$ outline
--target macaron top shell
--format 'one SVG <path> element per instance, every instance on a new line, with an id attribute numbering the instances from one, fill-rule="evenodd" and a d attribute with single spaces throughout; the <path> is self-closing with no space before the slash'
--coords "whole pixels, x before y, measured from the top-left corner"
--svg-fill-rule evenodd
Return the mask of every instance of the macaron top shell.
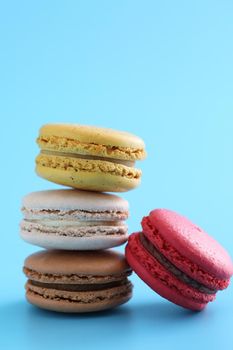
<path id="1" fill-rule="evenodd" d="M 81 142 L 90 143 L 94 142 L 97 144 L 101 144 L 115 146 L 138 148 L 144 148 L 145 145 L 142 139 L 130 133 L 123 131 L 119 131 L 108 128 L 104 128 L 93 126 L 86 125 L 58 123 L 59 124 L 47 124 L 41 127 L 39 135 L 55 136 L 68 138 L 69 137 L 80 141 Z"/>
<path id="2" fill-rule="evenodd" d="M 117 158 L 130 159 L 134 160 L 139 159 L 144 159 L 146 155 L 145 150 L 145 145 L 142 139 L 132 134 L 127 132 L 98 127 L 75 124 L 47 124 L 41 127 L 37 141 L 40 147 L 43 149 L 51 150 L 60 147 L 60 150 L 64 150 L 71 151 L 71 148 L 82 150 L 82 154 L 89 154 Z M 101 150 L 100 148 L 95 149 L 95 145 L 100 145 L 105 146 L 105 150 Z M 56 142 L 56 138 L 64 142 Z M 72 145 L 72 140 L 73 142 L 73 148 Z M 79 147 L 83 145 L 84 147 Z"/>
<path id="3" fill-rule="evenodd" d="M 35 209 L 42 210 L 40 209 L 55 210 L 74 210 L 99 211 L 116 211 L 127 212 L 129 207 L 128 202 L 124 199 L 115 195 L 104 193 L 93 192 L 87 191 L 83 191 L 71 189 L 66 189 L 62 190 L 52 190 L 33 192 L 25 196 L 22 201 L 22 207 L 31 210 Z"/>
<path id="4" fill-rule="evenodd" d="M 183 256 L 191 260 L 204 270 L 222 279 L 227 279 L 231 277 L 233 273 L 233 264 L 230 257 L 224 248 L 204 231 L 186 218 L 170 210 L 164 209 L 156 209 L 151 212 L 147 218 L 152 226 L 156 229 L 161 237 L 173 247 Z"/>
<path id="5" fill-rule="evenodd" d="M 106 250 L 93 252 L 89 251 L 82 252 L 82 251 L 47 250 L 42 250 L 29 256 L 24 263 L 24 267 L 42 274 L 72 275 L 73 274 L 77 275 L 106 276 L 130 272 L 131 270 L 126 261 L 124 255 L 114 251 Z"/>

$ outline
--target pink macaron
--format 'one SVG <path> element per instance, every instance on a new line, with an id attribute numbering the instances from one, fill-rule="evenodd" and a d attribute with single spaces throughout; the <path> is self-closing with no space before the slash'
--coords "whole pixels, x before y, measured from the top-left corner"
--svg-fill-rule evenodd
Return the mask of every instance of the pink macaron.
<path id="1" fill-rule="evenodd" d="M 186 218 L 170 210 L 162 209 L 156 209 L 142 219 L 142 232 L 135 233 L 130 236 L 126 249 L 126 257 L 130 266 L 146 284 L 163 297 L 180 306 L 193 310 L 202 310 L 209 302 L 215 300 L 216 291 L 226 289 L 233 274 L 233 264 L 231 258 L 223 247 L 205 232 Z"/>

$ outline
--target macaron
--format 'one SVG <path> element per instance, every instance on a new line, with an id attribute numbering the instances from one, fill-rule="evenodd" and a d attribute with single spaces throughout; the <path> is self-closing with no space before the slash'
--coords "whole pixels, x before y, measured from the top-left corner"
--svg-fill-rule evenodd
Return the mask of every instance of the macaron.
<path id="1" fill-rule="evenodd" d="M 130 236 L 126 249 L 126 257 L 129 264 L 139 277 L 155 291 L 163 297 L 180 306 L 193 310 L 202 310 L 207 304 L 215 299 L 217 291 L 225 289 L 228 285 L 233 274 L 233 264 L 231 258 L 222 246 L 205 232 L 186 218 L 173 211 L 164 209 L 152 210 L 149 215 L 143 218 L 142 223 L 142 232 L 135 233 Z"/>
<path id="2" fill-rule="evenodd" d="M 20 224 L 21 230 L 20 234 L 23 239 L 29 243 L 48 249 L 87 250 L 93 250 L 109 248 L 120 245 L 127 241 L 127 226 L 125 222 L 129 215 L 128 206 L 128 202 L 122 198 L 112 194 L 76 190 L 74 189 L 66 189 L 62 190 L 53 190 L 34 192 L 29 194 L 22 199 L 22 212 L 24 217 Z"/>
<path id="3" fill-rule="evenodd" d="M 44 250 L 31 255 L 25 260 L 23 270 L 28 279 L 26 286 L 26 297 L 29 303 L 44 309 L 60 312 L 65 312 L 78 313 L 99 311 L 109 309 L 120 305 L 126 302 L 131 298 L 132 292 L 132 283 L 126 278 L 130 275 L 131 270 L 122 254 L 112 251 L 88 251 L 84 252 L 78 251 L 50 250 Z"/>
<path id="4" fill-rule="evenodd" d="M 39 176 L 55 183 L 72 187 L 84 190 L 107 192 L 124 192 L 135 188 L 140 184 L 141 176 L 141 170 L 135 168 L 135 161 L 144 159 L 146 155 L 145 149 L 145 145 L 142 139 L 130 133 L 104 128 L 74 124 L 46 124 L 40 130 L 37 142 L 41 150 L 40 154 L 36 157 L 36 171 Z"/>

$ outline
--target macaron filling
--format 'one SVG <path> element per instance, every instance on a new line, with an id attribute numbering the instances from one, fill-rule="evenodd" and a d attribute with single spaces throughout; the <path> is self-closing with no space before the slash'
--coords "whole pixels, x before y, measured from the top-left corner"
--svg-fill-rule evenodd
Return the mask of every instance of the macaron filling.
<path id="1" fill-rule="evenodd" d="M 196 289 L 201 292 L 208 294 L 215 294 L 217 290 L 214 290 L 210 289 L 198 282 L 191 278 L 186 274 L 180 270 L 165 257 L 162 253 L 158 251 L 154 245 L 147 239 L 145 235 L 141 232 L 139 235 L 140 239 L 140 241 L 143 246 L 147 251 L 149 253 L 163 266 L 170 272 L 174 275 L 181 281 L 186 284 L 187 284 L 191 287 Z"/>
<path id="2" fill-rule="evenodd" d="M 104 290 L 128 284 L 129 282 L 127 278 L 124 279 L 119 281 L 114 281 L 107 283 L 102 283 L 82 284 L 73 284 L 53 283 L 48 283 L 40 282 L 32 280 L 29 279 L 27 283 L 31 285 L 41 287 L 41 288 L 52 289 L 67 291 L 91 291 Z"/>
<path id="3" fill-rule="evenodd" d="M 81 227 L 100 226 L 120 226 L 125 224 L 121 221 L 106 221 L 78 220 L 61 220 L 59 221 L 55 219 L 47 219 L 43 220 L 35 219 L 27 220 L 29 219 L 24 219 L 24 222 L 27 222 L 33 224 L 39 224 L 45 228 L 50 227 L 72 227 Z"/>
<path id="4" fill-rule="evenodd" d="M 43 155 L 52 155 L 64 157 L 69 157 L 87 160 L 97 160 L 111 162 L 116 164 L 120 164 L 124 165 L 128 167 L 134 167 L 135 163 L 135 161 L 126 160 L 118 159 L 107 157 L 102 157 L 91 155 L 85 155 L 76 153 L 60 152 L 44 150 L 40 150 L 42 151 L 40 153 Z"/>

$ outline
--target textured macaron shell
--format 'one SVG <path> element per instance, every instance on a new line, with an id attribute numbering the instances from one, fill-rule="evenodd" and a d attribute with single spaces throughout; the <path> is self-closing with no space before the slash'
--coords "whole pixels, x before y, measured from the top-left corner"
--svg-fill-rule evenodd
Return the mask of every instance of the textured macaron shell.
<path id="1" fill-rule="evenodd" d="M 162 296 L 176 304 L 192 310 L 201 310 L 205 307 L 207 303 L 214 300 L 216 292 L 227 287 L 233 272 L 232 266 L 232 262 L 227 252 L 217 242 L 201 229 L 182 216 L 172 211 L 164 209 L 156 209 L 147 216 L 143 218 L 142 223 L 143 232 L 132 234 L 129 238 L 126 248 L 126 257 L 128 262 L 131 267 L 139 276 L 144 281 L 155 291 Z"/>
<path id="2" fill-rule="evenodd" d="M 33 192 L 24 197 L 21 205 L 27 209 L 36 210 L 36 209 L 43 210 L 43 209 L 64 211 L 69 210 L 78 210 L 98 212 L 104 211 L 117 212 L 117 211 L 124 212 L 128 212 L 129 207 L 128 202 L 124 199 L 115 195 L 105 193 L 101 193 L 68 189 L 62 190 L 51 190 L 45 191 Z"/>
<path id="3" fill-rule="evenodd" d="M 150 213 L 149 217 L 145 217 L 142 222 L 143 232 L 152 243 L 171 261 L 179 268 L 201 282 L 205 282 L 209 285 L 220 289 L 225 288 L 228 284 L 228 280 L 233 273 L 233 265 L 230 257 L 223 247 L 216 241 L 201 229 L 184 217 L 172 211 L 163 209 L 156 209 Z M 208 283 L 208 274 L 212 275 L 211 276 Z M 216 278 L 221 281 L 215 281 Z"/>
<path id="4" fill-rule="evenodd" d="M 180 306 L 193 310 L 202 310 L 208 302 L 214 300 L 215 296 L 202 293 L 195 289 L 185 284 L 173 275 L 160 264 L 142 245 L 139 238 L 139 233 L 135 233 L 130 236 L 126 249 L 126 257 L 128 262 L 132 268 L 143 281 L 155 291 L 163 297 Z"/>
<path id="5" fill-rule="evenodd" d="M 74 274 L 79 275 L 85 275 L 106 276 L 118 274 L 127 273 L 131 270 L 125 259 L 124 255 L 114 251 L 110 250 L 94 251 L 96 252 L 88 251 L 85 252 L 73 251 L 53 250 L 43 251 L 38 252 L 31 255 L 25 260 L 24 265 L 27 268 L 38 272 L 42 274 L 49 274 L 70 275 Z"/>
<path id="6" fill-rule="evenodd" d="M 93 292 L 83 292 L 75 293 L 63 291 L 63 292 L 55 290 L 43 288 L 33 288 L 36 293 L 33 292 L 31 288 L 26 285 L 26 297 L 29 303 L 41 308 L 52 311 L 68 313 L 82 313 L 102 311 L 116 307 L 121 305 L 127 302 L 132 296 L 132 286 L 130 282 L 125 286 Z"/>
<path id="7" fill-rule="evenodd" d="M 57 233 L 40 233 L 38 227 L 29 230 L 22 222 L 21 227 L 21 238 L 28 243 L 47 249 L 81 250 L 83 251 L 90 250 L 94 250 L 107 249 L 118 246 L 122 245 L 126 242 L 128 237 L 127 233 L 127 229 L 125 227 L 121 227 L 121 234 L 119 234 L 119 228 L 114 230 L 113 228 L 109 228 L 105 226 L 100 227 L 97 229 L 87 230 L 80 229 L 72 232 L 72 234 L 75 233 L 75 237 L 62 235 L 65 231 L 57 231 Z M 67 233 L 70 235 L 70 231 Z"/>
<path id="8" fill-rule="evenodd" d="M 80 149 L 80 143 L 86 144 L 90 144 L 90 147 L 86 146 L 83 150 L 82 154 L 96 154 L 96 149 L 95 145 L 99 145 L 108 146 L 102 149 L 98 148 L 98 155 L 112 156 L 118 154 L 118 159 L 143 159 L 145 156 L 145 145 L 142 139 L 130 133 L 122 131 L 118 131 L 107 128 L 103 128 L 92 126 L 88 126 L 76 124 L 48 124 L 41 127 L 38 140 L 39 145 L 44 149 L 49 149 L 54 148 L 62 150 L 67 149 Z M 117 148 L 125 148 L 125 152 L 121 149 L 112 149 L 112 147 Z M 76 141 L 76 144 L 71 142 L 69 141 Z M 59 142 L 59 138 L 63 143 Z M 131 148 L 134 152 L 130 152 Z M 128 155 L 132 153 L 132 157 Z"/>
<path id="9" fill-rule="evenodd" d="M 62 185 L 80 189 L 83 190 L 103 192 L 125 192 L 133 189 L 139 186 L 141 182 L 141 171 L 132 167 L 130 168 L 120 164 L 115 164 L 104 161 L 90 161 L 92 160 L 78 162 L 77 159 L 52 156 L 46 156 L 39 155 L 36 159 L 36 171 L 39 176 L 52 182 Z M 95 166 L 98 162 L 98 167 Z"/>

